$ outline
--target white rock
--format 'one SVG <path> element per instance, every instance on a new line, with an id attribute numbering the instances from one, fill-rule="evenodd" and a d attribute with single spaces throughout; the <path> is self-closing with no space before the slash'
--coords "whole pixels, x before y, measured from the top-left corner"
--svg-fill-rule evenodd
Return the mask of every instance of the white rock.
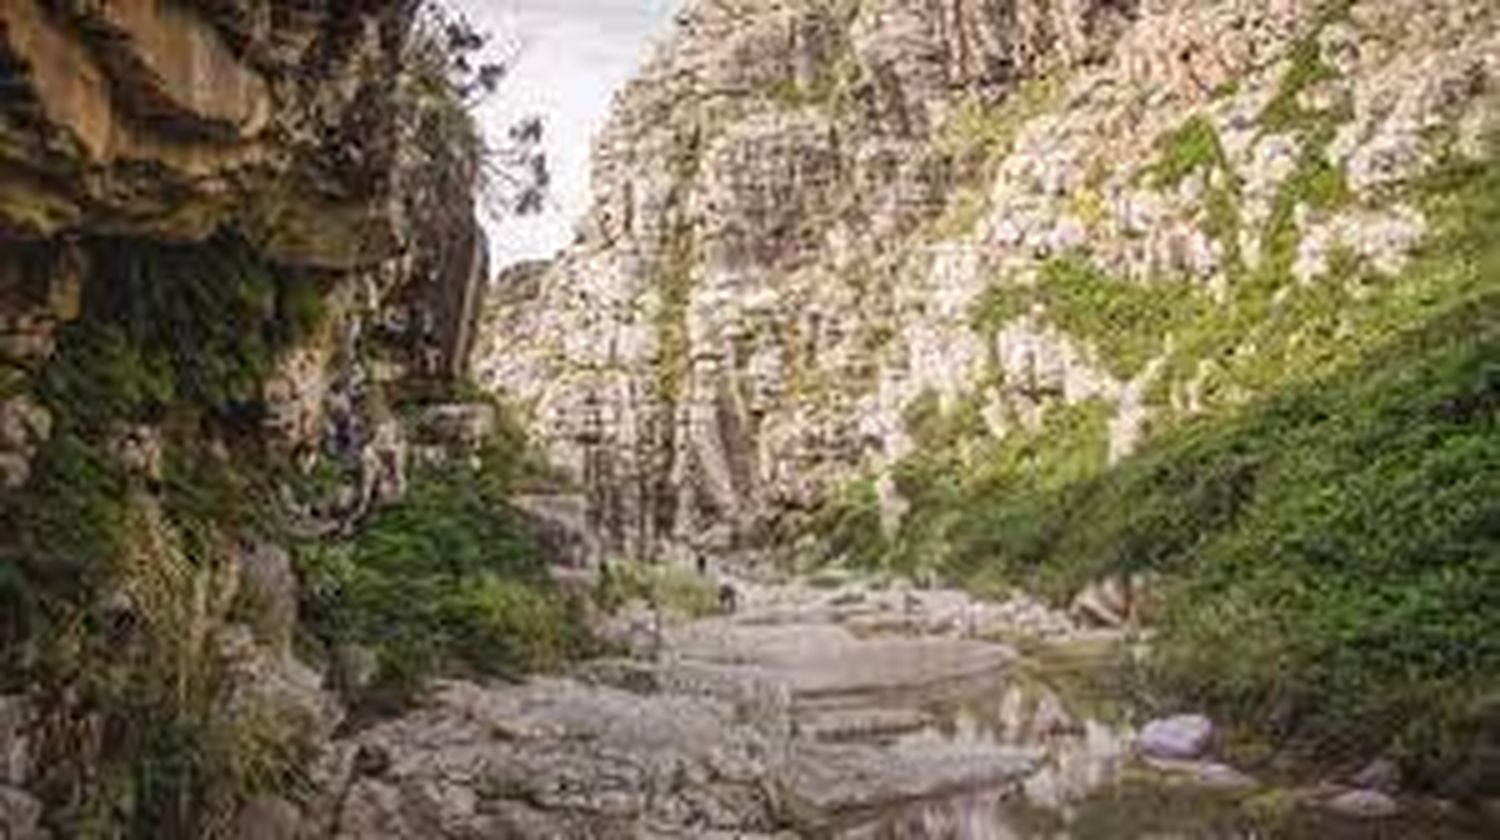
<path id="1" fill-rule="evenodd" d="M 46 836 L 38 827 L 43 811 L 40 801 L 28 793 L 18 789 L 0 786 L 0 836 L 8 840 L 38 840 Z"/>
<path id="2" fill-rule="evenodd" d="M 1399 766 L 1389 759 L 1380 758 L 1372 761 L 1349 778 L 1349 783 L 1356 788 L 1391 793 L 1400 788 L 1401 774 Z"/>
<path id="3" fill-rule="evenodd" d="M 1378 819 L 1391 817 L 1399 812 L 1399 805 L 1388 794 L 1369 790 L 1350 790 L 1332 797 L 1325 803 L 1325 807 L 1332 812 L 1349 817 L 1363 819 Z"/>
<path id="4" fill-rule="evenodd" d="M 1171 759 L 1191 759 L 1202 755 L 1207 749 L 1214 731 L 1212 722 L 1203 715 L 1181 715 L 1152 721 L 1143 728 L 1137 740 L 1137 747 L 1143 755 L 1154 758 Z"/>

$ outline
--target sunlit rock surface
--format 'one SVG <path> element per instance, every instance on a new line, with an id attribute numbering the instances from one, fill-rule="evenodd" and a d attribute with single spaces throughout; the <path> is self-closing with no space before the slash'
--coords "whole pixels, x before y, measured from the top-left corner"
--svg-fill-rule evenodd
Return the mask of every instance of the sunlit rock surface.
<path id="1" fill-rule="evenodd" d="M 1357 2 L 1331 21 L 1314 0 L 1041 3 L 1025 0 L 937 7 L 912 0 L 851 3 L 808 0 L 690 2 L 673 37 L 622 94 L 594 152 L 595 205 L 555 264 L 500 279 L 479 361 L 486 384 L 519 404 L 546 448 L 586 486 L 601 550 L 658 557 L 686 544 L 714 550 L 762 547 L 788 531 L 838 483 L 886 468 L 915 448 L 904 415 L 916 401 L 935 395 L 944 410 L 978 410 L 991 436 L 1036 433 L 1060 405 L 1098 404 L 1107 415 L 1107 457 L 1119 460 L 1172 420 L 1241 400 L 1259 383 L 1226 379 L 1224 358 L 1198 355 L 1179 338 L 1199 324 L 1188 318 L 1129 350 L 1024 296 L 1067 256 L 1085 260 L 1104 287 L 1155 293 L 1211 318 L 1263 269 L 1291 287 L 1346 282 L 1337 272 L 1352 261 L 1390 277 L 1428 234 L 1428 222 L 1399 190 L 1450 153 L 1480 154 L 1495 125 L 1499 13 L 1483 0 Z M 1296 192 L 1321 153 L 1347 190 L 1315 201 Z M 1251 358 L 1268 346 L 1252 333 L 1229 356 Z M 1305 113 L 1331 114 L 1328 132 L 1308 132 Z M 1002 301 L 987 324 L 975 316 L 988 300 Z"/>

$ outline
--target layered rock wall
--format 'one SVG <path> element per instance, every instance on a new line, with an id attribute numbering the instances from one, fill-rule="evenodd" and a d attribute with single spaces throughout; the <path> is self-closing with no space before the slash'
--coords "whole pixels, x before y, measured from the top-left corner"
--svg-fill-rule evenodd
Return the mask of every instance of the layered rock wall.
<path id="1" fill-rule="evenodd" d="M 464 117 L 461 103 L 418 81 L 408 44 L 420 29 L 417 4 L 395 0 L 283 3 L 270 0 L 4 0 L 0 10 L 0 653 L 0 836 L 222 836 L 293 836 L 298 809 L 270 795 L 281 754 L 309 763 L 343 713 L 319 675 L 293 655 L 299 592 L 286 542 L 350 527 L 376 502 L 402 493 L 407 450 L 403 428 L 390 406 L 397 393 L 462 377 L 488 272 L 486 244 L 473 212 L 478 159 L 432 145 L 433 117 Z M 315 467 L 323 471 L 322 498 L 297 495 Z"/>
<path id="2" fill-rule="evenodd" d="M 290 353 L 268 387 L 267 434 L 291 448 L 315 444 L 327 420 L 321 401 L 332 383 L 327 369 L 333 356 L 367 327 L 399 333 L 395 375 L 455 376 L 464 373 L 488 269 L 487 248 L 467 197 L 475 175 L 471 168 L 435 186 L 412 136 L 423 105 L 409 91 L 400 56 L 414 25 L 412 4 L 395 2 L 290 5 L 251 0 L 197 3 L 175 0 L 104 4 L 15 0 L 0 8 L 0 86 L 6 94 L 0 122 L 0 337 L 7 382 L 15 382 L 49 358 L 57 326 L 76 317 L 94 239 L 102 236 L 168 243 L 200 243 L 220 229 L 235 230 L 270 264 L 316 276 L 336 312 L 322 338 Z"/>
<path id="3" fill-rule="evenodd" d="M 1293 0 L 984 2 L 741 0 L 689 3 L 670 42 L 620 97 L 595 150 L 595 202 L 574 245 L 532 283 L 499 290 L 480 365 L 488 383 L 524 407 L 550 451 L 591 489 L 593 525 L 613 551 L 648 556 L 683 544 L 724 551 L 774 543 L 843 480 L 884 470 L 915 450 L 911 413 L 934 396 L 943 414 L 966 412 L 992 438 L 1041 430 L 1057 405 L 1097 404 L 1107 413 L 1110 457 L 1127 455 L 1156 427 L 1211 406 L 1231 404 L 1271 379 L 1298 372 L 1306 342 L 1274 312 L 1295 289 L 1351 283 L 1329 268 L 1353 263 L 1394 278 L 1427 229 L 1408 187 L 1441 161 L 1479 149 L 1494 125 L 1498 21 L 1492 4 L 1464 0 L 1332 3 Z M 1246 314 L 1207 348 L 1214 315 Z M 901 504 L 887 482 L 880 485 L 891 512 Z M 1274 355 L 1270 374 L 1248 371 Z"/>
<path id="4" fill-rule="evenodd" d="M 1086 60 L 1124 23 L 1130 10 L 1003 2 L 937 6 L 899 0 L 878 3 L 752 2 L 690 4 L 675 38 L 626 89 L 595 150 L 596 205 L 583 223 L 582 238 L 522 301 L 508 290 L 482 359 L 490 382 L 528 407 L 554 454 L 596 491 L 595 523 L 608 543 L 632 553 L 648 553 L 661 537 L 694 534 L 725 547 L 764 526 L 767 510 L 811 504 L 820 488 L 858 463 L 862 454 L 850 402 L 873 373 L 866 348 L 877 339 L 874 264 L 935 212 L 973 163 L 938 148 L 939 130 L 965 100 L 993 103 L 1043 67 Z"/>

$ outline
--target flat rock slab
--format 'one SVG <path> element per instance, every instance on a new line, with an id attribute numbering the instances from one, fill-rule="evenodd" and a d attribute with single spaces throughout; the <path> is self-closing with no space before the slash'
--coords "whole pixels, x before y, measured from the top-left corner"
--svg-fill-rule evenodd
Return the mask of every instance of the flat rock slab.
<path id="1" fill-rule="evenodd" d="M 755 667 L 760 673 L 785 685 L 794 696 L 809 698 L 870 694 L 903 690 L 919 690 L 946 682 L 987 675 L 1001 670 L 1016 659 L 1012 650 L 999 645 L 963 639 L 920 637 L 858 637 L 843 627 L 829 624 L 749 625 L 722 623 L 712 627 L 699 627 L 673 640 L 672 646 L 683 659 Z"/>
<path id="2" fill-rule="evenodd" d="M 902 803 L 933 798 L 968 790 L 998 788 L 1019 783 L 1036 770 L 1040 757 L 1036 751 L 983 745 L 922 744 L 886 749 L 857 745 L 808 745 L 796 751 L 787 770 L 788 793 L 797 809 L 815 822 Z"/>
<path id="3" fill-rule="evenodd" d="M 649 826 L 750 833 L 771 832 L 776 824 L 767 785 L 775 781 L 785 745 L 768 740 L 755 728 L 741 724 L 728 706 L 708 698 L 667 695 L 646 696 L 599 685 L 550 678 L 518 686 L 447 685 L 427 708 L 360 734 L 351 746 L 358 756 L 338 820 L 337 836 L 398 838 L 459 837 L 547 838 L 581 836 L 639 836 Z"/>
<path id="4" fill-rule="evenodd" d="M 1393 817 L 1399 812 L 1399 805 L 1392 797 L 1378 791 L 1368 790 L 1350 790 L 1338 794 L 1327 800 L 1324 805 L 1328 810 L 1339 815 L 1356 819 L 1381 819 Z"/>
<path id="5" fill-rule="evenodd" d="M 1147 758 L 1145 762 L 1148 767 L 1166 775 L 1174 781 L 1211 790 L 1232 791 L 1252 790 L 1260 785 L 1256 779 L 1233 767 L 1219 762 L 1160 759 Z"/>
<path id="6" fill-rule="evenodd" d="M 799 720 L 799 731 L 805 736 L 822 742 L 838 742 L 892 738 L 921 730 L 935 723 L 933 716 L 918 709 L 902 708 L 871 708 L 867 709 L 840 709 L 810 712 Z"/>

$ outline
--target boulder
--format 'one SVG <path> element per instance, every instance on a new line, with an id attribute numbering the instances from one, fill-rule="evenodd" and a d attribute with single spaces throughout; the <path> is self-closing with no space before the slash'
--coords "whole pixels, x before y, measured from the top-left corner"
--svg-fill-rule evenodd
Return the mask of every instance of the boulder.
<path id="1" fill-rule="evenodd" d="M 1172 780 L 1211 790 L 1228 791 L 1242 791 L 1255 789 L 1260 783 L 1253 777 L 1227 764 L 1209 761 L 1190 761 L 1147 758 L 1146 765 L 1169 776 Z"/>
<path id="2" fill-rule="evenodd" d="M 1381 819 L 1395 816 L 1400 810 L 1398 803 L 1390 796 L 1382 792 L 1370 790 L 1348 790 L 1331 797 L 1324 802 L 1324 807 L 1330 811 L 1342 816 L 1359 819 Z"/>
<path id="3" fill-rule="evenodd" d="M 26 784 L 31 772 L 30 746 L 26 728 L 30 718 L 29 704 L 24 697 L 17 696 L 0 696 L 0 785 L 19 786 Z"/>
<path id="4" fill-rule="evenodd" d="M 1191 714 L 1153 720 L 1142 729 L 1137 741 L 1137 747 L 1141 754 L 1150 758 L 1186 760 L 1196 758 L 1206 753 L 1214 732 L 1213 723 L 1203 715 Z"/>
<path id="5" fill-rule="evenodd" d="M 1389 794 L 1398 790 L 1401 784 L 1401 771 L 1399 765 L 1389 759 L 1377 758 L 1349 777 L 1348 782 L 1351 786 L 1360 789 L 1377 791 Z"/>
<path id="6" fill-rule="evenodd" d="M 273 796 L 258 796 L 242 807 L 235 821 L 234 840 L 299 840 L 303 835 L 303 821 L 300 811 L 291 803 L 285 799 Z"/>
<path id="7" fill-rule="evenodd" d="M 416 423 L 422 441 L 437 443 L 449 448 L 476 449 L 492 435 L 497 426 L 498 418 L 495 406 L 489 403 L 478 402 L 433 405 L 423 409 Z"/>
<path id="8" fill-rule="evenodd" d="M 289 651 L 296 627 L 298 594 L 297 581 L 288 552 L 280 546 L 262 540 L 241 546 L 236 554 L 240 575 L 240 600 L 246 606 L 250 625 L 260 642 L 274 650 L 284 652 Z"/>
<path id="9" fill-rule="evenodd" d="M 937 743 L 907 746 L 889 750 L 860 745 L 830 745 L 806 746 L 795 751 L 785 780 L 785 794 L 801 823 L 811 825 L 883 805 L 926 799 L 961 790 L 1002 789 L 1009 785 L 1016 786 L 1036 769 L 1040 756 L 1036 751 L 976 744 Z"/>
<path id="10" fill-rule="evenodd" d="M 1107 628 L 1117 628 L 1126 624 L 1131 618 L 1132 608 L 1127 587 L 1117 578 L 1110 579 L 1089 585 L 1073 599 L 1069 610 L 1070 616 L 1084 625 Z"/>
<path id="11" fill-rule="evenodd" d="M 0 836 L 8 840 L 44 840 L 48 835 L 39 826 L 43 811 L 42 803 L 34 796 L 21 789 L 0 785 Z"/>

